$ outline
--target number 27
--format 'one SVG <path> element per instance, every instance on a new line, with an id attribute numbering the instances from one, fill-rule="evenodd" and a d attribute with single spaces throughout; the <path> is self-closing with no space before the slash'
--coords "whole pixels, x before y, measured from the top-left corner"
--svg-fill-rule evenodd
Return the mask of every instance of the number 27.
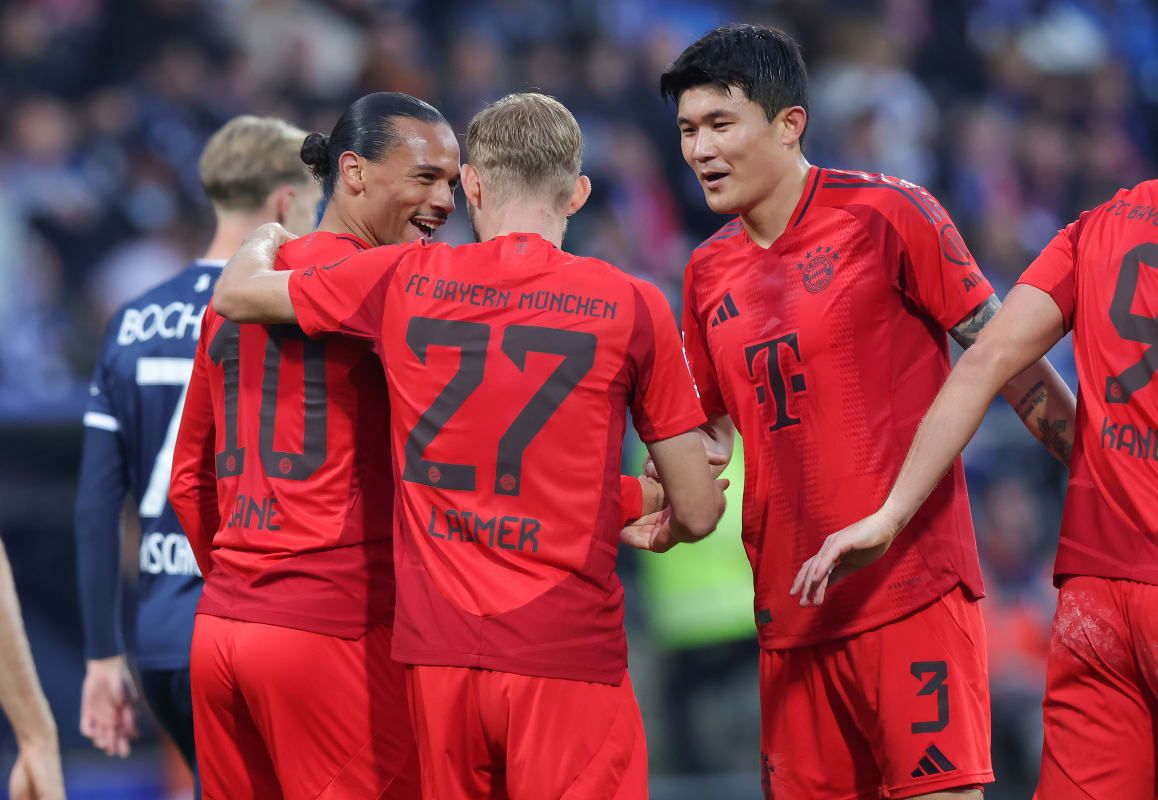
<path id="1" fill-rule="evenodd" d="M 410 482 L 454 490 L 474 491 L 476 487 L 476 469 L 474 465 L 433 461 L 425 458 L 425 452 L 447 422 L 482 383 L 491 327 L 482 323 L 414 316 L 407 327 L 407 343 L 422 364 L 426 364 L 428 346 L 442 346 L 460 349 L 460 358 L 458 370 L 411 430 L 406 442 L 403 479 Z M 523 454 L 531 442 L 594 364 L 597 337 L 590 333 L 530 325 L 511 325 L 503 333 L 502 350 L 520 370 L 525 370 L 527 353 L 535 352 L 562 356 L 563 360 L 530 399 L 500 439 L 496 461 L 495 493 L 514 496 L 520 493 Z"/>

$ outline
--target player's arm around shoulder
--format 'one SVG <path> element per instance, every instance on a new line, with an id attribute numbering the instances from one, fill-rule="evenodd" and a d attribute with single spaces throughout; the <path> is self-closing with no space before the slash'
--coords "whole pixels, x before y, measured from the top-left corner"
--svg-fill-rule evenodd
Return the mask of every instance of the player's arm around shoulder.
<path id="1" fill-rule="evenodd" d="M 997 317 L 1003 305 L 994 293 L 951 329 L 950 333 L 968 354 L 973 350 L 968 366 L 980 361 L 988 373 L 1004 375 L 1009 363 L 1022 363 L 1022 353 L 1039 350 L 1038 343 L 1049 339 L 1049 347 L 1064 335 L 1060 313 L 1049 296 L 1037 289 L 1021 286 L 1014 289 L 1008 298 L 1015 308 L 1004 317 L 1012 323 L 1014 315 L 1022 315 L 1017 325 L 1006 323 L 1004 332 L 984 337 L 986 346 L 977 351 L 983 332 Z M 1001 394 L 1013 408 L 1027 429 L 1059 461 L 1068 466 L 1073 447 L 1076 425 L 1076 405 L 1074 395 L 1044 355 L 1038 357 L 1001 387 Z"/>
<path id="2" fill-rule="evenodd" d="M 277 252 L 281 245 L 295 237 L 277 223 L 267 223 L 254 230 L 225 266 L 214 291 L 213 303 L 218 314 L 232 322 L 272 324 L 277 323 L 293 323 L 297 321 L 289 291 L 290 272 L 274 270 Z"/>
<path id="3" fill-rule="evenodd" d="M 828 586 L 848 574 L 872 563 L 885 553 L 927 498 L 978 429 L 986 411 L 996 394 L 1042 361 L 1042 357 L 1064 334 L 1062 313 L 1049 294 L 1033 286 L 1019 285 L 1012 290 L 1005 305 L 983 325 L 975 343 L 959 359 L 921 424 L 891 491 L 879 511 L 827 537 L 818 553 L 803 563 L 789 593 L 800 598 L 801 605 L 822 604 Z M 1037 406 L 1048 410 L 1051 404 L 1043 399 Z M 1070 421 L 1074 399 L 1069 395 Z M 1069 390 L 1058 380 L 1067 395 Z"/>

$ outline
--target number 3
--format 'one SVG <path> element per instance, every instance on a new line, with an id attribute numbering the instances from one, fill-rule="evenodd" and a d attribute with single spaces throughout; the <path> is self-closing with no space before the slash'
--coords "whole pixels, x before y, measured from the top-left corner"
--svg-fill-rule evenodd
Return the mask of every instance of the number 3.
<path id="1" fill-rule="evenodd" d="M 935 693 L 937 702 L 937 719 L 932 721 L 913 722 L 911 727 L 912 733 L 934 733 L 943 730 L 949 724 L 949 693 L 947 683 L 947 663 L 943 661 L 923 661 L 911 663 L 911 673 L 916 679 L 921 679 L 926 675 L 932 676 L 917 693 L 918 696 L 926 696 Z"/>

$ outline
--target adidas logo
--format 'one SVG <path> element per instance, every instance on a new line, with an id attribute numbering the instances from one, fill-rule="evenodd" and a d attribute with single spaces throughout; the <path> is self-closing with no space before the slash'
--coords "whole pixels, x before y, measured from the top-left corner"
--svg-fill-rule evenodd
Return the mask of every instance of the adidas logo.
<path id="1" fill-rule="evenodd" d="M 714 327 L 740 315 L 739 311 L 735 304 L 730 292 L 724 295 L 723 301 L 711 322 L 711 326 Z"/>
<path id="2" fill-rule="evenodd" d="M 911 777 L 917 778 L 936 775 L 957 769 L 935 745 L 930 745 L 921 758 L 916 769 L 912 770 Z"/>

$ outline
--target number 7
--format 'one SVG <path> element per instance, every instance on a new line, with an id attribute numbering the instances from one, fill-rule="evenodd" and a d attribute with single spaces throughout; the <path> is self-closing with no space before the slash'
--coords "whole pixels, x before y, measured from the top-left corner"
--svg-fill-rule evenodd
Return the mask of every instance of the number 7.
<path id="1" fill-rule="evenodd" d="M 181 390 L 167 429 L 165 438 L 156 456 L 149 480 L 138 509 L 139 515 L 144 518 L 157 518 L 163 511 L 168 497 L 174 449 L 193 366 L 193 359 L 167 357 L 144 357 L 137 360 L 135 379 L 138 386 L 180 386 Z"/>

